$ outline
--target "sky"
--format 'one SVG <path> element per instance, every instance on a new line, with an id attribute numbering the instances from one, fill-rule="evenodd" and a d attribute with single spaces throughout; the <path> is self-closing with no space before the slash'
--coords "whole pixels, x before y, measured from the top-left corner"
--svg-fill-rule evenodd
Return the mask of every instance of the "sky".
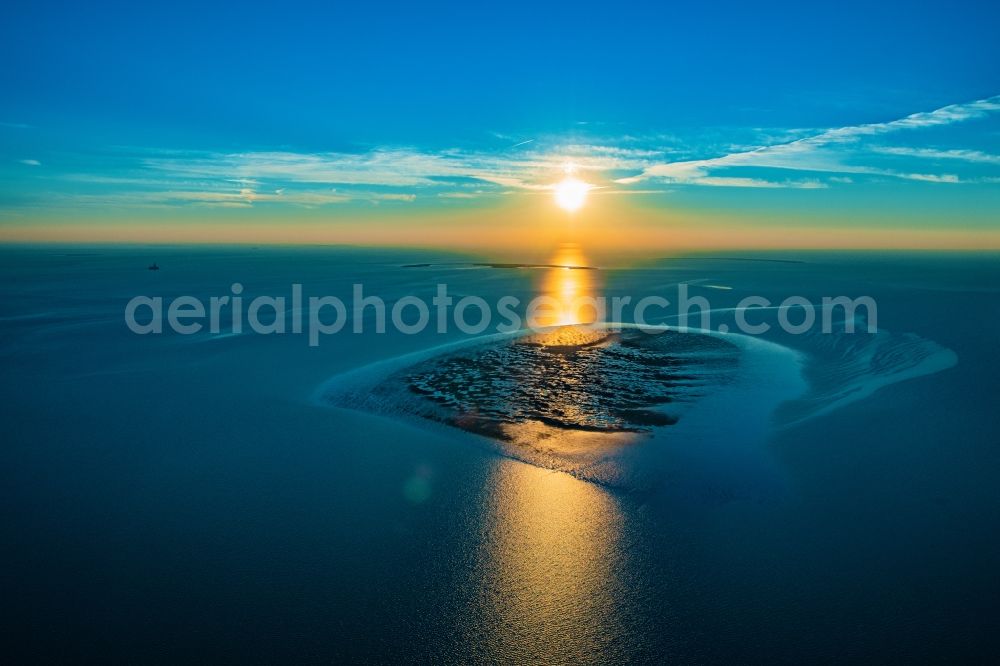
<path id="1" fill-rule="evenodd" d="M 401 244 L 510 248 L 572 236 L 594 245 L 621 248 L 780 247 L 1000 248 L 1000 6 L 978 2 L 892 2 L 875 3 L 499 3 L 185 3 L 17 3 L 0 9 L 0 241 L 273 242 Z M 569 177 L 587 185 L 587 204 L 572 214 L 554 205 L 554 187 Z"/>

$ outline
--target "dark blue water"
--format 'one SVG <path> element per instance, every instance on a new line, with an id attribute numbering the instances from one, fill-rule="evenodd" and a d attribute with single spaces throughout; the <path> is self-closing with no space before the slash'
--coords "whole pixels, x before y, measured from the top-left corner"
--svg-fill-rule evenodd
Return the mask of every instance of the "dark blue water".
<path id="1" fill-rule="evenodd" d="M 649 293 L 684 280 L 733 287 L 708 293 L 720 309 L 753 292 L 778 301 L 789 295 L 871 295 L 878 300 L 879 327 L 953 353 L 958 363 L 907 380 L 897 377 L 871 394 L 823 413 L 793 405 L 803 420 L 771 418 L 766 432 L 733 415 L 683 412 L 674 438 L 667 428 L 591 474 L 567 473 L 537 456 L 514 456 L 457 428 L 428 427 L 416 420 L 316 403 L 316 388 L 341 373 L 462 339 L 462 334 L 337 334 L 310 349 L 304 336 L 135 336 L 123 323 L 124 304 L 134 295 L 223 295 L 239 280 L 248 294 L 283 294 L 294 281 L 311 293 L 348 296 L 355 281 L 390 299 L 413 293 L 431 296 L 439 280 L 460 285 L 462 294 L 534 293 L 539 277 L 530 270 L 472 269 L 450 264 L 467 258 L 398 251 L 319 249 L 6 248 L 0 252 L 0 512 L 0 593 L 5 609 L 4 652 L 14 661 L 215 663 L 461 661 L 761 663 L 846 660 L 919 662 L 981 658 L 996 652 L 1000 510 L 999 355 L 1000 263 L 995 255 L 802 254 L 792 263 L 685 257 L 601 272 L 608 291 Z M 813 383 L 841 381 L 851 354 L 811 341 L 774 337 L 774 344 L 802 345 L 805 376 Z M 649 473 L 637 484 L 596 483 L 624 465 Z M 905 365 L 900 345 L 880 356 Z M 400 268 L 406 263 L 431 263 L 425 270 Z"/>

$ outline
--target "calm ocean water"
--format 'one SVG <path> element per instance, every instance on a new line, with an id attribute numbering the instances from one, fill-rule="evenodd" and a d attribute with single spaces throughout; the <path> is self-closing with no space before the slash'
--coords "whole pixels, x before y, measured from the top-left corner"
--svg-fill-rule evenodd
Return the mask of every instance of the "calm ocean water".
<path id="1" fill-rule="evenodd" d="M 738 373 L 667 426 L 601 464 L 563 453 L 527 455 L 456 428 L 425 423 L 391 403 L 358 408 L 324 399 L 323 387 L 339 381 L 364 392 L 385 384 L 379 363 L 464 340 L 462 333 L 332 335 L 312 349 L 303 335 L 133 335 L 122 318 L 132 296 L 224 295 L 239 281 L 246 295 L 288 295 L 291 283 L 302 283 L 307 294 L 350 296 L 354 282 L 391 301 L 409 293 L 431 297 L 439 281 L 454 285 L 455 294 L 531 296 L 544 269 L 469 267 L 470 258 L 414 251 L 342 249 L 0 248 L 0 454 L 5 652 L 19 661 L 273 663 L 295 661 L 448 661 L 800 663 L 807 660 L 936 661 L 996 654 L 1000 557 L 1000 381 L 1000 262 L 997 255 L 831 253 L 673 258 L 599 271 L 608 293 L 655 295 L 686 281 L 723 310 L 750 293 L 770 298 L 872 295 L 878 303 L 879 337 L 769 336 L 767 348 L 742 348 Z M 794 370 L 808 387 L 787 395 L 783 377 Z"/>

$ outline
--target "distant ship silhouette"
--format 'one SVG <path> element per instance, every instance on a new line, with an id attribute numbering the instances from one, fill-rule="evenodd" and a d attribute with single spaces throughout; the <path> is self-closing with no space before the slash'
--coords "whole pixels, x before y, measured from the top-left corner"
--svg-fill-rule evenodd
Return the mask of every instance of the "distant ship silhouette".
<path id="1" fill-rule="evenodd" d="M 154 262 L 153 264 L 148 267 L 148 270 L 154 271 L 158 271 L 159 270 L 159 266 Z"/>

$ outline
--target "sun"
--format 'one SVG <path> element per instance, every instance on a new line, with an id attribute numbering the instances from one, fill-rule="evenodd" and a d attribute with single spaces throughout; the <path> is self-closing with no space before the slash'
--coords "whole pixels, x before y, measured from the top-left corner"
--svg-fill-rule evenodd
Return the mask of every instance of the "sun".
<path id="1" fill-rule="evenodd" d="M 588 192 L 592 187 L 591 185 L 572 177 L 567 177 L 553 187 L 557 205 L 570 212 L 578 210 L 584 205 Z"/>

